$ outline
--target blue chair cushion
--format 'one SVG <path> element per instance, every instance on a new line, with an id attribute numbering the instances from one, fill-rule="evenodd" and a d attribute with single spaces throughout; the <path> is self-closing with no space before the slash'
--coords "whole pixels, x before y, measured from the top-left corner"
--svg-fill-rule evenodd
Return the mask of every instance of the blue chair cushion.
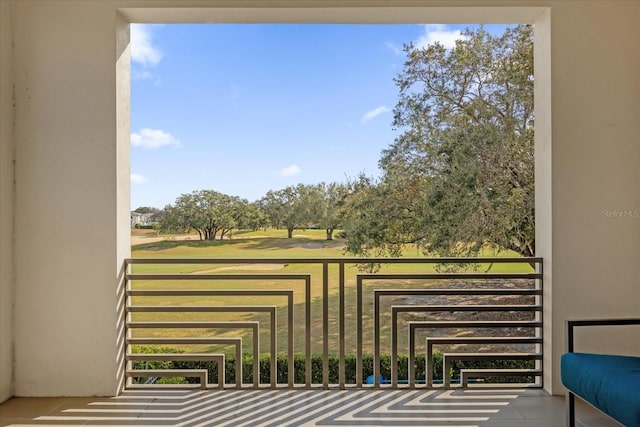
<path id="1" fill-rule="evenodd" d="M 561 381 L 571 391 L 600 410 L 609 415 L 627 427 L 640 427 L 640 357 L 581 353 L 567 353 L 561 356 Z"/>

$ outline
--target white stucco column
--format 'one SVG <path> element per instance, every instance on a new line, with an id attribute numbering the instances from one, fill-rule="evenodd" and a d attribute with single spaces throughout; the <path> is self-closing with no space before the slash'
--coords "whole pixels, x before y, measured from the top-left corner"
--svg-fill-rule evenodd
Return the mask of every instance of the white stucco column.
<path id="1" fill-rule="evenodd" d="M 117 390 L 117 288 L 123 260 L 129 253 L 129 219 L 128 80 L 117 83 L 117 73 L 126 78 L 128 57 L 122 26 L 117 27 L 117 11 L 110 2 L 35 1 L 15 3 L 14 40 L 15 44 L 16 140 L 16 217 L 15 394 L 21 396 L 51 396 L 114 395 Z"/>

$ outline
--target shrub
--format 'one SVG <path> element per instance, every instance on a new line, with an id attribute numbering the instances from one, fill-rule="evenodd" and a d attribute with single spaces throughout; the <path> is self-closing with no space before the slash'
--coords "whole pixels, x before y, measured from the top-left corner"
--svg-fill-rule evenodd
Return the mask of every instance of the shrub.
<path id="1" fill-rule="evenodd" d="M 209 373 L 209 383 L 217 383 L 218 367 L 216 362 L 196 361 L 198 362 L 173 362 L 173 367 L 179 369 L 207 369 Z M 322 383 L 323 377 L 322 354 L 313 354 L 311 358 L 311 383 L 316 384 Z M 305 384 L 305 356 L 297 353 L 294 357 L 294 384 Z M 260 383 L 270 383 L 271 368 L 270 363 L 271 359 L 269 354 L 261 354 L 259 360 Z M 356 382 L 356 355 L 345 355 L 345 380 L 347 384 Z M 277 355 L 277 382 L 285 384 L 288 382 L 288 361 L 286 355 Z M 339 383 L 339 356 L 335 354 L 329 354 L 329 383 Z M 253 383 L 252 354 L 244 354 L 243 359 L 243 383 Z M 235 357 L 231 356 L 225 359 L 225 378 L 227 383 L 235 383 L 235 368 L 236 364 Z M 373 374 L 373 355 L 363 355 L 363 379 Z M 400 355 L 398 361 L 399 378 L 407 379 L 407 355 Z M 386 378 L 390 378 L 390 367 L 391 363 L 389 354 L 381 357 L 381 373 Z M 425 378 L 425 369 L 424 356 L 416 356 L 416 378 Z M 441 363 L 435 365 L 435 370 L 441 374 Z M 196 378 L 187 380 L 197 382 Z"/>
<path id="2" fill-rule="evenodd" d="M 143 370 L 162 369 L 173 369 L 173 362 L 167 361 L 133 361 L 132 363 L 133 369 Z M 141 346 L 134 345 L 132 348 L 133 353 L 147 354 L 162 353 L 182 353 L 182 351 L 173 348 L 165 347 Z M 187 383 L 186 379 L 179 377 L 174 378 L 168 377 L 170 378 L 161 378 L 156 381 L 157 384 L 178 384 Z M 147 377 L 134 377 L 133 381 L 137 383 L 143 383 L 147 381 Z"/>
<path id="3" fill-rule="evenodd" d="M 134 369 L 208 369 L 208 383 L 216 383 L 218 376 L 218 367 L 216 361 L 177 361 L 173 362 L 159 361 L 138 362 L 134 363 Z M 453 364 L 450 374 L 453 378 L 459 378 L 460 369 L 480 369 L 499 368 L 506 369 L 527 368 L 531 369 L 536 365 L 534 361 L 500 361 L 458 361 Z M 311 358 L 311 384 L 321 384 L 323 380 L 323 366 L 321 354 L 313 354 Z M 305 356 L 297 353 L 294 357 L 294 384 L 305 384 Z M 350 354 L 345 356 L 345 383 L 350 384 L 356 384 L 356 355 Z M 260 383 L 269 384 L 271 370 L 269 354 L 260 354 L 259 359 Z M 286 355 L 277 355 L 277 383 L 284 384 L 288 383 L 288 361 Z M 253 383 L 253 358 L 251 354 L 244 354 L 242 360 L 243 368 L 242 372 L 244 385 Z M 329 383 L 335 384 L 339 382 L 339 356 L 335 354 L 330 354 L 328 363 L 329 369 Z M 231 384 L 236 382 L 235 373 L 236 361 L 234 355 L 228 355 L 225 359 L 225 382 Z M 434 380 L 442 382 L 442 354 L 434 351 L 433 358 Z M 406 380 L 408 376 L 408 356 L 400 354 L 398 358 L 398 379 Z M 380 374 L 388 380 L 391 376 L 391 355 L 383 355 L 380 359 Z M 521 377 L 493 377 L 485 379 L 486 382 L 532 382 L 533 378 L 529 376 Z M 416 355 L 415 378 L 421 380 L 425 379 L 425 355 Z M 363 382 L 369 375 L 373 375 L 373 356 L 366 353 L 363 357 Z M 181 351 L 168 348 L 158 348 L 138 347 L 135 352 L 146 353 L 176 353 Z M 187 382 L 194 383 L 199 381 L 195 378 L 186 378 Z"/>

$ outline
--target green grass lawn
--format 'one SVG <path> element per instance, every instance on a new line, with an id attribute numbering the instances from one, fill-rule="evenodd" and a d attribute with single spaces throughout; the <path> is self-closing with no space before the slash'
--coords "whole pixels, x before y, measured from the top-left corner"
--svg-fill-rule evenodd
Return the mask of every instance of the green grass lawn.
<path id="1" fill-rule="evenodd" d="M 235 231 L 231 239 L 221 241 L 171 240 L 132 246 L 132 258 L 334 258 L 346 257 L 341 239 L 326 242 L 324 230 L 295 230 L 293 239 L 287 239 L 286 229 L 253 232 Z M 318 264 L 299 264 L 277 265 L 267 271 L 260 265 L 177 264 L 173 265 L 132 265 L 132 272 L 139 273 L 269 273 L 312 274 L 312 330 L 312 352 L 322 352 L 322 266 Z M 272 280 L 255 283 L 251 281 L 220 281 L 191 280 L 187 281 L 136 281 L 131 285 L 135 289 L 294 289 L 294 348 L 297 353 L 304 352 L 304 287 L 301 281 L 282 281 Z M 141 305 L 276 305 L 278 309 L 278 352 L 286 352 L 286 299 L 282 297 L 247 297 L 134 297 L 133 304 Z M 241 313 L 133 313 L 133 319 L 150 321 L 171 320 L 261 320 L 261 352 L 268 351 L 269 328 L 266 314 Z M 372 309 L 372 290 L 376 288 L 409 288 L 434 285 L 417 281 L 383 283 L 365 282 L 365 307 L 363 314 L 365 352 L 373 352 Z M 332 264 L 329 270 L 328 291 L 329 295 L 329 352 L 339 352 L 339 298 L 338 267 Z M 345 324 L 347 352 L 355 352 L 355 335 L 356 275 L 359 271 L 354 264 L 346 268 L 345 292 L 346 318 Z M 196 330 L 158 330 L 134 331 L 134 336 L 175 336 L 239 336 L 239 330 L 216 331 Z M 384 264 L 379 272 L 397 273 L 410 272 L 430 273 L 434 271 L 434 264 Z M 510 264 L 478 265 L 479 271 L 504 272 L 529 272 L 533 270 L 527 263 Z M 389 315 L 390 298 L 383 302 L 382 330 L 383 334 L 382 349 L 388 349 Z M 204 346 L 192 346 L 183 349 L 189 351 L 221 351 L 221 349 Z M 242 331 L 245 352 L 251 351 L 250 331 Z M 399 340 L 401 352 L 406 351 L 406 333 L 402 333 Z M 404 257 L 421 256 L 415 248 L 407 248 Z M 497 254 L 486 252 L 483 256 L 516 256 L 507 252 Z"/>

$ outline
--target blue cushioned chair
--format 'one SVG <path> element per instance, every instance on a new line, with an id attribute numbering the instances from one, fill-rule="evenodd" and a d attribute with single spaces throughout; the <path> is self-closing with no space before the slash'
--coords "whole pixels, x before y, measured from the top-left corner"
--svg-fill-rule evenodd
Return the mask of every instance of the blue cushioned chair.
<path id="1" fill-rule="evenodd" d="M 567 426 L 575 427 L 575 396 L 579 397 L 624 425 L 628 427 L 640 427 L 640 357 L 603 354 L 579 353 L 574 352 L 573 329 L 579 326 L 640 325 L 640 319 L 615 319 L 611 320 L 591 320 L 567 321 L 567 344 L 568 352 L 561 357 L 561 376 L 562 382 L 568 390 L 567 397 Z M 629 338 L 638 340 L 638 334 Z"/>

